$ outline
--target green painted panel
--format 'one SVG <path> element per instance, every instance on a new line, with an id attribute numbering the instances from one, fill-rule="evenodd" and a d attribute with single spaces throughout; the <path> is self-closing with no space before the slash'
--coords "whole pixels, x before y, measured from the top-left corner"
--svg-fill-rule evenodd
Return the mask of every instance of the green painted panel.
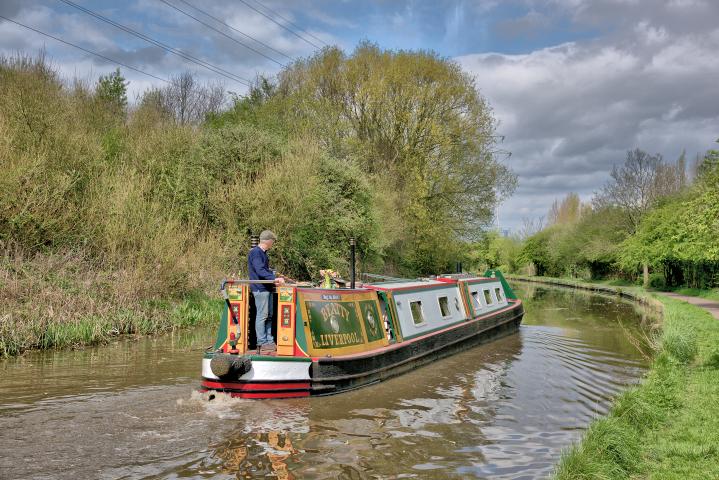
<path id="1" fill-rule="evenodd" d="M 384 327 L 381 317 L 377 308 L 377 303 L 373 300 L 367 300 L 365 301 L 359 301 L 360 308 L 364 322 L 366 334 L 369 342 L 383 339 L 385 334 Z"/>
<path id="2" fill-rule="evenodd" d="M 228 323 L 228 308 L 224 302 L 222 305 L 222 311 L 219 329 L 218 328 L 217 338 L 214 347 L 215 350 L 219 349 L 225 343 L 227 339 Z"/>
<path id="3" fill-rule="evenodd" d="M 330 349 L 365 344 L 354 301 L 306 301 L 306 306 L 309 316 L 309 321 L 313 347 L 317 349 Z"/>
<path id="4" fill-rule="evenodd" d="M 299 295 L 295 295 L 295 334 L 297 343 L 299 347 L 302 351 L 306 353 L 308 349 L 306 335 L 305 337 L 304 319 L 303 319 L 301 306 L 299 300 Z"/>

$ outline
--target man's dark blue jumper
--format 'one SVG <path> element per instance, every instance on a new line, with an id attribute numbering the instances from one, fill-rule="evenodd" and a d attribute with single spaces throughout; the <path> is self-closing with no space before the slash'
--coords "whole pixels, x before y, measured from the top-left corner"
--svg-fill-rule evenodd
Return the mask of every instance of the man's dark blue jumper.
<path id="1" fill-rule="evenodd" d="M 269 261 L 267 253 L 263 249 L 257 246 L 250 250 L 248 257 L 248 271 L 250 280 L 275 280 L 275 275 L 269 267 Z M 254 292 L 274 292 L 274 284 L 251 284 L 251 290 Z"/>

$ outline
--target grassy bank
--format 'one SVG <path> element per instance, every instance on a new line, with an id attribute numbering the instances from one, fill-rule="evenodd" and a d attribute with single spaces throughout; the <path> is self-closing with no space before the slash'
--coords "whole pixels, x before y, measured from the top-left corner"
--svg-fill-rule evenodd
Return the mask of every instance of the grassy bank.
<path id="1" fill-rule="evenodd" d="M 591 424 L 580 442 L 564 452 L 555 472 L 555 479 L 613 479 L 634 478 L 661 479 L 698 479 L 719 478 L 719 323 L 702 309 L 637 287 L 615 286 L 561 279 L 529 277 L 513 277 L 514 279 L 574 287 L 606 293 L 617 293 L 649 305 L 662 304 L 662 331 L 654 340 L 655 358 L 643 382 L 616 398 L 610 413 L 606 417 L 597 419 Z"/>
<path id="2" fill-rule="evenodd" d="M 27 256 L 17 249 L 0 249 L 0 357 L 16 355 L 31 349 L 65 348 L 104 343 L 120 335 L 145 335 L 216 322 L 220 300 L 199 289 L 181 295 L 173 294 L 161 283 L 153 284 L 153 276 L 138 277 L 135 270 L 102 270 L 78 253 L 39 254 Z"/>

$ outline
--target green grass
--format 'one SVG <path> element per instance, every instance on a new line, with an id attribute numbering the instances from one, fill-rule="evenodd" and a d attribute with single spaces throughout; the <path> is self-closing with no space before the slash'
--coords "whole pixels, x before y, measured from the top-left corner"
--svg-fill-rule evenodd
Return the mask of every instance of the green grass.
<path id="1" fill-rule="evenodd" d="M 642 383 L 617 397 L 608 415 L 593 422 L 578 443 L 566 450 L 555 469 L 554 478 L 559 480 L 678 479 L 719 479 L 719 322 L 701 308 L 635 287 L 627 287 L 620 290 L 629 291 L 639 300 L 657 299 L 663 306 L 662 331 L 655 345 L 656 351 L 654 360 Z M 589 289 L 595 285 L 572 280 L 543 279 Z M 712 299 L 711 293 L 697 295 Z"/>

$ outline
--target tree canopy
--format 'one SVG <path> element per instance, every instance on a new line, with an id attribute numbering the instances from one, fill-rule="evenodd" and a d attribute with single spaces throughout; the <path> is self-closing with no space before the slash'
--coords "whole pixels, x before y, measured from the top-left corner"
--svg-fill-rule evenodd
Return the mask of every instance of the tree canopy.
<path id="1" fill-rule="evenodd" d="M 660 155 L 651 155 L 637 149 L 628 152 L 624 163 L 613 168 L 608 182 L 595 196 L 591 204 L 583 205 L 575 194 L 570 193 L 562 200 L 555 201 L 548 215 L 549 226 L 528 237 L 520 250 L 517 264 L 533 266 L 537 274 L 557 276 L 587 276 L 593 278 L 612 276 L 635 278 L 640 267 L 646 266 L 654 271 L 654 286 L 688 285 L 694 287 L 719 286 L 719 151 L 709 150 L 698 164 L 696 180 L 690 186 L 685 173 L 686 166 L 684 153 L 673 163 L 665 162 Z"/>
<path id="2" fill-rule="evenodd" d="M 237 101 L 233 109 L 212 120 L 215 125 L 231 122 L 249 122 L 279 131 L 287 137 L 314 138 L 327 154 L 348 165 L 356 166 L 371 184 L 381 230 L 382 255 L 393 268 L 408 273 L 430 273 L 445 270 L 463 257 L 463 242 L 478 239 L 491 222 L 496 204 L 515 189 L 516 177 L 496 156 L 496 122 L 487 101 L 478 93 L 475 83 L 456 63 L 429 52 L 383 50 L 371 43 L 363 42 L 350 55 L 337 48 L 327 48 L 309 58 L 296 62 L 280 73 L 277 84 L 262 78 L 248 97 Z"/>

